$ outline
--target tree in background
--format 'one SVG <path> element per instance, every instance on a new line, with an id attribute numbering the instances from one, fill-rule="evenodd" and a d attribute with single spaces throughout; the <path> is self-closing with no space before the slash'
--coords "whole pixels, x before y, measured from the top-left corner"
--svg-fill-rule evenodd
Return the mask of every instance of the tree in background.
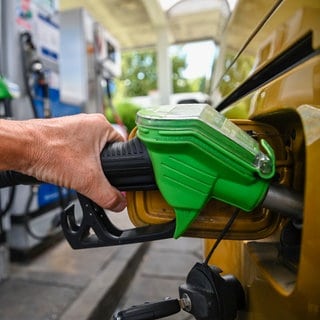
<path id="1" fill-rule="evenodd" d="M 149 92 L 157 89 L 157 59 L 156 52 L 152 49 L 146 49 L 144 50 L 125 52 L 122 55 L 122 75 L 117 81 L 117 87 L 123 97 L 143 96 L 148 95 Z M 205 78 L 193 79 L 191 80 L 187 79 L 183 76 L 183 72 L 187 67 L 186 59 L 185 55 L 177 54 L 172 57 L 172 71 L 173 93 L 190 92 L 199 91 L 204 88 Z"/>
<path id="2" fill-rule="evenodd" d="M 156 59 L 156 55 L 154 51 L 149 49 L 149 50 L 129 52 L 124 52 L 122 55 L 122 73 L 120 78 L 118 82 L 123 82 L 123 96 L 127 97 L 140 96 L 148 95 L 149 91 L 156 89 L 157 85 Z"/>
<path id="3" fill-rule="evenodd" d="M 173 93 L 189 92 L 193 90 L 191 90 L 191 86 L 189 82 L 186 78 L 183 77 L 183 72 L 187 67 L 186 58 L 184 55 L 180 56 L 181 55 L 176 55 L 172 57 L 172 73 L 173 89 Z"/>
<path id="4" fill-rule="evenodd" d="M 157 58 L 155 50 L 151 49 L 123 52 L 121 57 L 122 61 L 122 72 L 120 77 L 115 80 L 116 86 L 116 93 L 114 100 L 115 110 L 130 133 L 135 125 L 135 116 L 140 107 L 130 101 L 130 97 L 141 96 L 147 96 L 150 92 L 157 89 Z M 172 57 L 172 77 L 173 93 L 205 91 L 205 85 L 206 81 L 205 77 L 194 79 L 186 79 L 182 74 L 187 67 L 186 56 L 178 51 Z M 115 122 L 114 116 L 110 108 L 106 108 L 106 116 L 111 123 Z"/>

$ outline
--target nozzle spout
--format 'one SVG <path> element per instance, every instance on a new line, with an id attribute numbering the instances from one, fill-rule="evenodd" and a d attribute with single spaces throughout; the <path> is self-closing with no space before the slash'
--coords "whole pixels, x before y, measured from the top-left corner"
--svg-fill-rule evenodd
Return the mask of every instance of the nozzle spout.
<path id="1" fill-rule="evenodd" d="M 262 206 L 271 210 L 277 211 L 283 215 L 286 216 L 301 220 L 303 219 L 303 207 L 304 209 L 303 195 L 297 191 L 291 190 L 283 186 L 279 185 L 270 185 L 269 189 L 265 198 L 262 204 Z"/>

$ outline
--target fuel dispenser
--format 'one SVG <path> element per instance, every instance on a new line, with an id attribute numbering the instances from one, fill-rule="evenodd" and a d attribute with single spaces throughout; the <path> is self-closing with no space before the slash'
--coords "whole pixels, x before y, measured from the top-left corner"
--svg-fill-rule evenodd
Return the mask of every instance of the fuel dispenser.
<path id="1" fill-rule="evenodd" d="M 86 10 L 82 8 L 77 8 L 60 12 L 61 38 L 61 53 L 62 57 L 60 65 L 61 79 L 61 95 L 63 100 L 80 105 L 87 113 L 96 112 L 100 112 L 104 113 L 104 101 L 106 79 L 112 79 L 120 75 L 121 66 L 120 63 L 120 48 L 118 42 L 98 22 L 94 20 Z"/>
<path id="2" fill-rule="evenodd" d="M 116 121 L 116 127 L 126 138 L 127 134 L 121 119 L 118 115 L 113 104 L 112 97 L 112 87 L 114 78 L 120 76 L 121 69 L 120 48 L 119 44 L 115 38 L 83 8 L 76 8 L 60 12 L 61 36 L 61 54 L 63 58 L 60 65 L 61 75 L 61 95 L 64 100 L 81 105 L 86 112 L 100 112 L 106 114 L 108 107 L 111 110 Z"/>
<path id="3" fill-rule="evenodd" d="M 95 23 L 94 28 L 94 37 L 96 61 L 96 74 L 98 78 L 98 85 L 97 87 L 100 92 L 99 97 L 101 96 L 104 113 L 108 114 L 109 108 L 115 121 L 114 127 L 127 139 L 127 130 L 113 103 L 113 92 L 115 87 L 114 82 L 114 78 L 119 77 L 121 72 L 119 43 L 98 23 Z"/>
<path id="4" fill-rule="evenodd" d="M 1 51 L 4 75 L 17 84 L 21 91 L 20 97 L 12 100 L 6 113 L 12 119 L 48 118 L 78 113 L 84 110 L 77 104 L 67 103 L 61 99 L 60 90 L 60 62 L 62 57 L 60 47 L 60 26 L 58 8 L 56 2 L 24 1 L 6 1 L 1 1 L 2 23 L 2 35 L 3 45 Z M 6 211 L 6 217 L 4 227 L 7 231 L 6 236 L 12 259 L 22 259 L 27 258 L 49 244 L 57 237 L 61 237 L 60 214 L 64 206 L 75 198 L 75 192 L 50 184 L 43 183 L 30 186 L 14 186 L 1 190 L 1 202 L 10 204 Z"/>
<path id="5" fill-rule="evenodd" d="M 7 278 L 9 271 L 9 256 L 8 249 L 6 245 L 6 234 L 4 226 L 4 219 L 11 205 L 14 194 L 14 188 L 12 188 L 8 199 L 6 203 L 2 203 L 0 198 L 0 281 Z M 11 118 L 11 110 L 10 105 L 12 97 L 16 97 L 19 95 L 19 91 L 16 85 L 10 82 L 1 75 L 0 76 L 0 118 Z"/>
<path id="6" fill-rule="evenodd" d="M 120 73 L 120 52 L 118 42 L 83 9 L 59 12 L 58 1 L 14 0 L 16 1 L 4 0 L 1 4 L 1 59 L 3 63 L 3 72 L 6 77 L 17 84 L 21 90 L 21 94 L 19 98 L 14 99 L 5 105 L 5 115 L 15 119 L 42 118 L 56 117 L 80 113 L 104 112 L 104 98 L 108 91 L 103 84 L 107 84 Z M 3 203 L 10 203 L 6 216 L 7 239 L 12 257 L 16 259 L 26 258 L 44 247 L 61 234 L 60 221 L 60 213 L 67 204 L 76 198 L 75 191 L 44 183 L 31 186 L 19 185 L 1 190 L 0 196 Z M 8 201 L 14 193 L 13 201 Z"/>

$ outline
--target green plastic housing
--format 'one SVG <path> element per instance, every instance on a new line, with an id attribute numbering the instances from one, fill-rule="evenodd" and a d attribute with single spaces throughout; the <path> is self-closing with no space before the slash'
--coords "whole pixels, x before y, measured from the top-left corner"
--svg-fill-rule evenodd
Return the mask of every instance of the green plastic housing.
<path id="1" fill-rule="evenodd" d="M 9 91 L 9 89 L 4 78 L 0 77 L 0 100 L 1 100 L 5 99 L 10 98 L 12 97 Z"/>
<path id="2" fill-rule="evenodd" d="M 211 106 L 204 104 L 181 105 L 156 106 L 155 108 L 141 109 L 137 114 L 136 122 L 138 128 L 137 135 L 147 148 L 153 165 L 156 181 L 160 191 L 165 199 L 174 209 L 176 217 L 175 239 L 181 236 L 203 208 L 210 198 L 214 198 L 235 206 L 247 212 L 251 211 L 259 205 L 264 198 L 269 186 L 269 180 L 274 174 L 275 170 L 273 150 L 265 141 L 261 142 L 268 155 L 260 151 L 259 143 L 221 114 L 214 110 Z"/>
<path id="3" fill-rule="evenodd" d="M 16 98 L 20 96 L 20 90 L 18 86 L 18 85 L 15 84 L 0 76 L 0 100 Z"/>

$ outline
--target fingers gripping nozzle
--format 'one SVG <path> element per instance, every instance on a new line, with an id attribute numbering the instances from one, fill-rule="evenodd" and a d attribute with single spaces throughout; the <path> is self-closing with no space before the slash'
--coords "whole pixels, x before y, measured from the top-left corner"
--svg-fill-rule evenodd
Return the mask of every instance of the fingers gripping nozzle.
<path id="1" fill-rule="evenodd" d="M 61 225 L 65 236 L 72 248 L 76 249 L 118 245 L 164 239 L 172 237 L 175 229 L 175 221 L 159 225 L 153 225 L 125 230 L 118 229 L 111 221 L 104 210 L 85 196 L 78 194 L 78 198 L 82 211 L 82 217 L 77 220 L 74 205 L 71 206 L 62 213 Z M 151 190 L 157 188 L 154 177 L 152 165 L 146 149 L 137 137 L 127 142 L 118 142 L 107 145 L 101 152 L 101 161 L 103 170 L 110 183 L 122 191 L 135 190 Z"/>

